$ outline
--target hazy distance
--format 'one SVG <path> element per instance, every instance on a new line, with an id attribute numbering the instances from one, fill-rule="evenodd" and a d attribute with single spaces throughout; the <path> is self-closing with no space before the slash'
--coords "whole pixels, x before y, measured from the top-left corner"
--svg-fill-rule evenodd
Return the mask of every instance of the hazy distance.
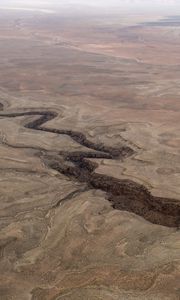
<path id="1" fill-rule="evenodd" d="M 95 8 L 99 7 L 100 9 L 113 7 L 117 8 L 121 8 L 133 10 L 156 11 L 163 11 L 167 10 L 167 12 L 176 14 L 180 12 L 180 1 L 176 0 L 39 0 L 41 1 L 35 0 L 0 0 L 0 8 L 17 9 L 44 9 L 51 10 L 55 12 L 57 8 L 67 7 L 71 8 L 72 7 L 87 7 Z"/>

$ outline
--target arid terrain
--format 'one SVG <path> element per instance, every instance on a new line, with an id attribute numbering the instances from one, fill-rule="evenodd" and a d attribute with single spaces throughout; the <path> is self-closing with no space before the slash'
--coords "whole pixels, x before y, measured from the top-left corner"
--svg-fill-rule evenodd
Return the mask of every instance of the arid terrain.
<path id="1" fill-rule="evenodd" d="M 0 300 L 135 300 L 180 300 L 180 78 L 180 11 L 173 14 L 127 12 L 115 9 L 103 11 L 93 8 L 86 10 L 82 5 L 71 10 L 67 7 L 55 12 L 43 10 L 10 9 L 0 8 L 0 198 Z"/>

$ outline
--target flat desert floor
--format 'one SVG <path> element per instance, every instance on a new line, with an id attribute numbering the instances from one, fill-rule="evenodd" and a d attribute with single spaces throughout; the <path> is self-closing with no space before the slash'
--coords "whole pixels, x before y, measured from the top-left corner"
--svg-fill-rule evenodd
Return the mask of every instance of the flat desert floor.
<path id="1" fill-rule="evenodd" d="M 180 300 L 180 90 L 180 17 L 174 16 L 131 13 L 130 16 L 114 10 L 105 13 L 98 11 L 84 11 L 83 9 L 72 11 L 65 9 L 56 13 L 22 10 L 0 10 L 0 192 L 0 300 L 77 300 L 84 299 L 127 300 Z"/>

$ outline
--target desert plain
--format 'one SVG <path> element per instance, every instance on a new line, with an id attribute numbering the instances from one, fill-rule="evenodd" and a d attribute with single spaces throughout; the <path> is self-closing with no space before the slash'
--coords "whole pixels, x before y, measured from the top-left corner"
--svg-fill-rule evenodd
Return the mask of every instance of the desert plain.
<path id="1" fill-rule="evenodd" d="M 180 300 L 180 94 L 180 11 L 168 16 L 168 12 L 144 13 L 122 11 L 117 9 L 104 10 L 89 8 L 80 5 L 71 10 L 68 6 L 57 11 L 0 9 L 0 195 L 0 300 L 95 300 L 99 299 L 112 300 Z"/>

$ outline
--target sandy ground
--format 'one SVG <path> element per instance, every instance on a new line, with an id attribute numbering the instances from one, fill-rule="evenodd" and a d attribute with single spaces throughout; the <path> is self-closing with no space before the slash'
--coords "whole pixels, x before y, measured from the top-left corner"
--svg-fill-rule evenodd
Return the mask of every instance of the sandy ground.
<path id="1" fill-rule="evenodd" d="M 121 179 L 128 179 L 144 186 L 155 196 L 173 199 L 180 202 L 180 104 L 179 100 L 180 56 L 180 26 L 156 26 L 141 23 L 146 21 L 138 16 L 133 16 L 129 25 L 112 14 L 109 23 L 103 15 L 86 18 L 72 18 L 68 16 L 2 10 L 0 24 L 0 98 L 2 113 L 10 113 L 42 110 L 55 111 L 59 116 L 48 122 L 46 127 L 80 131 L 85 134 L 90 141 L 117 148 L 125 145 L 133 148 L 136 154 L 126 159 L 94 159 L 99 164 L 95 172 Z M 88 151 L 66 135 L 35 131 L 22 127 L 27 121 L 34 120 L 33 116 L 15 118 L 0 118 L 0 189 L 1 193 L 0 216 L 0 300 L 19 300 L 99 299 L 116 300 L 123 299 L 176 300 L 180 299 L 180 234 L 178 229 L 153 224 L 137 214 L 113 209 L 104 192 L 94 189 L 88 189 L 86 185 L 59 173 L 46 165 L 40 154 L 46 151 L 52 154 L 61 151 Z M 155 19 L 149 16 L 148 21 Z"/>

